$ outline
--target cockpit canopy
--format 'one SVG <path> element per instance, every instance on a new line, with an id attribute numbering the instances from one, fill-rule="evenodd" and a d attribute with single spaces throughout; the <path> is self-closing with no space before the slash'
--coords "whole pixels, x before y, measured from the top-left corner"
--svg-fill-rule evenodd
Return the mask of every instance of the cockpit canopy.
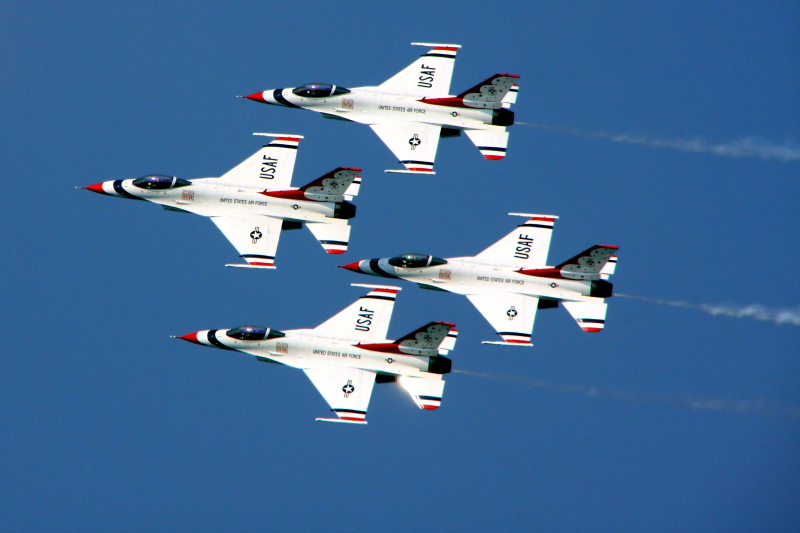
<path id="1" fill-rule="evenodd" d="M 404 268 L 420 268 L 447 264 L 446 260 L 429 255 L 413 254 L 410 253 L 390 258 L 387 262 L 392 266 Z"/>
<path id="2" fill-rule="evenodd" d="M 187 180 L 179 179 L 175 177 L 163 175 L 148 175 L 133 181 L 133 185 L 139 188 L 150 190 L 168 189 L 188 186 L 192 183 Z"/>
<path id="3" fill-rule="evenodd" d="M 241 326 L 228 330 L 226 333 L 227 336 L 235 339 L 247 341 L 258 341 L 281 337 L 285 337 L 285 333 L 275 330 L 258 326 Z"/>
<path id="4" fill-rule="evenodd" d="M 339 87 L 335 85 L 316 83 L 310 83 L 296 88 L 292 90 L 292 93 L 298 96 L 309 98 L 322 98 L 351 93 L 351 91 L 343 87 Z"/>

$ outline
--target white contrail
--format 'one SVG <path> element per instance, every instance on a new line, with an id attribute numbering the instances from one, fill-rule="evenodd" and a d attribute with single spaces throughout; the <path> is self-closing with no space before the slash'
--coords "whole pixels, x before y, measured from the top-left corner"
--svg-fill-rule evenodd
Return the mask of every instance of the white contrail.
<path id="1" fill-rule="evenodd" d="M 645 297 L 622 294 L 617 293 L 615 296 L 649 302 L 667 306 L 687 308 L 702 311 L 715 316 L 724 316 L 734 318 L 750 318 L 756 320 L 773 322 L 779 325 L 786 324 L 800 327 L 800 306 L 793 309 L 773 309 L 757 304 L 751 304 L 746 306 L 725 304 L 696 304 L 680 301 L 671 301 Z"/>
<path id="2" fill-rule="evenodd" d="M 765 400 L 737 400 L 726 398 L 703 399 L 688 395 L 648 394 L 642 394 L 622 392 L 612 389 L 604 389 L 596 386 L 576 385 L 563 385 L 550 383 L 545 381 L 515 376 L 489 374 L 455 369 L 453 372 L 480 378 L 512 383 L 517 383 L 534 388 L 592 398 L 605 398 L 640 404 L 653 403 L 697 411 L 713 411 L 744 415 L 755 415 L 773 418 L 787 418 L 800 420 L 800 406 L 771 404 Z"/>
<path id="3" fill-rule="evenodd" d="M 659 139 L 645 136 L 588 131 L 566 127 L 516 122 L 518 124 L 530 127 L 568 133 L 577 136 L 593 138 L 604 138 L 618 143 L 635 144 L 661 148 L 671 148 L 686 152 L 709 153 L 725 157 L 755 157 L 766 161 L 775 160 L 783 162 L 789 162 L 800 161 L 800 145 L 789 139 L 785 140 L 782 144 L 752 136 L 746 137 L 726 143 L 711 143 L 702 139 Z"/>

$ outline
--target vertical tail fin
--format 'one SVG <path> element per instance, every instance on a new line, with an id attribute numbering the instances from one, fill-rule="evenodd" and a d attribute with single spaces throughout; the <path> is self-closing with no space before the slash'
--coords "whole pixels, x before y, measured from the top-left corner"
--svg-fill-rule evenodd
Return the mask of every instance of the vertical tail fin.
<path id="1" fill-rule="evenodd" d="M 618 248 L 617 246 L 605 245 L 596 245 L 555 267 L 556 270 L 560 270 L 561 275 L 567 279 L 586 280 L 597 280 L 601 279 L 601 274 L 606 273 L 610 275 L 613 271 L 615 267 L 610 267 L 610 271 L 603 271 L 606 266 Z"/>
<path id="2" fill-rule="evenodd" d="M 515 80 L 519 79 L 519 75 L 507 74 L 496 74 L 457 96 L 462 100 L 465 107 L 491 109 L 501 109 L 506 101 L 510 104 L 516 100 L 516 90 L 510 98 L 507 98 L 513 87 L 518 87 Z"/>

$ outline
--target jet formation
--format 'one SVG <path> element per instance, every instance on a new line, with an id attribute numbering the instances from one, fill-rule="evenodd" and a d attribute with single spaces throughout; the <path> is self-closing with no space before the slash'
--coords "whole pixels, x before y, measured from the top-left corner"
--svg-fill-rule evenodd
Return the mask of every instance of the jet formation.
<path id="1" fill-rule="evenodd" d="M 253 355 L 257 360 L 302 369 L 337 416 L 319 421 L 364 424 L 374 384 L 396 383 L 406 390 L 419 408 L 432 411 L 440 407 L 445 383 L 443 376 L 451 371 L 452 362 L 447 356 L 455 345 L 458 333 L 453 322 L 429 322 L 394 341 L 386 338 L 399 286 L 352 284 L 370 289 L 364 296 L 315 328 L 282 330 L 253 325 L 198 331 L 177 337 L 196 344 Z M 209 217 L 246 261 L 225 266 L 273 269 L 281 232 L 306 226 L 329 254 L 346 253 L 356 208 L 351 202 L 361 188 L 361 168 L 339 167 L 299 188 L 291 185 L 301 135 L 256 133 L 274 139 L 223 176 L 188 179 L 154 173 L 137 179 L 117 179 L 82 187 L 100 194 L 161 204 L 164 209 Z M 446 258 L 414 253 L 349 263 L 341 267 L 361 274 L 412 281 L 422 288 L 466 295 L 502 339 L 483 343 L 530 347 L 537 310 L 563 306 L 585 332 L 604 330 L 608 298 L 613 295 L 613 286 L 608 280 L 616 268 L 616 245 L 595 245 L 556 266 L 546 265 L 556 215 L 509 213 L 526 218 L 524 223 L 475 256 Z M 433 175 L 439 139 L 466 134 L 487 160 L 505 158 L 514 113 L 510 109 L 518 95 L 517 74 L 496 74 L 455 96 L 449 93 L 458 44 L 411 43 L 429 48 L 427 52 L 381 85 L 351 88 L 317 82 L 292 88 L 271 89 L 244 97 L 261 103 L 320 112 L 322 117 L 368 124 L 406 168 L 386 171 Z"/>
<path id="2" fill-rule="evenodd" d="M 442 376 L 451 371 L 452 361 L 445 356 L 455 346 L 457 331 L 453 323 L 429 322 L 395 341 L 386 339 L 399 287 L 352 284 L 372 290 L 314 329 L 277 330 L 253 325 L 224 329 L 202 330 L 177 337 L 201 345 L 251 354 L 259 361 L 275 363 L 303 370 L 338 418 L 317 418 L 318 421 L 366 424 L 366 414 L 375 383 L 397 383 L 406 390 L 420 409 L 435 410 L 440 406 L 445 383 Z"/>
<path id="3" fill-rule="evenodd" d="M 185 180 L 173 176 L 154 174 L 135 179 L 106 181 L 82 188 L 101 194 L 161 204 L 167 210 L 197 214 L 209 217 L 236 249 L 247 264 L 230 264 L 225 266 L 275 269 L 276 254 L 282 230 L 300 229 L 305 225 L 329 254 L 341 254 L 348 249 L 351 227 L 348 221 L 356 215 L 356 207 L 348 201 L 358 194 L 361 182 L 360 168 L 339 167 L 300 188 L 290 187 L 301 135 L 257 133 L 275 139 L 244 161 L 222 176 Z"/>
<path id="4" fill-rule="evenodd" d="M 510 213 L 510 215 L 523 216 L 528 219 L 507 235 L 475 256 L 444 259 L 430 255 L 409 253 L 393 257 L 358 261 L 341 267 L 362 274 L 412 281 L 422 288 L 466 295 L 504 341 L 484 341 L 485 344 L 532 346 L 531 335 L 537 311 L 563 306 L 585 332 L 598 332 L 604 329 L 607 305 L 604 299 L 613 295 L 613 285 L 607 280 L 616 268 L 616 246 L 596 245 L 555 266 L 546 266 L 552 233 L 557 216 L 536 214 Z"/>
<path id="5" fill-rule="evenodd" d="M 520 76 L 512 74 L 496 74 L 457 95 L 448 94 L 459 44 L 411 43 L 415 45 L 431 47 L 429 51 L 380 85 L 348 89 L 342 86 L 323 83 L 312 83 L 292 88 L 270 89 L 244 97 L 251 100 L 273 105 L 321 112 L 323 117 L 368 124 L 405 167 L 405 170 L 387 170 L 387 172 L 405 172 L 419 174 L 433 174 L 439 138 L 460 136 L 463 131 L 487 159 L 497 160 L 506 156 L 509 134 L 506 128 L 514 124 L 514 113 L 508 108 L 515 103 L 519 87 L 515 82 Z"/>

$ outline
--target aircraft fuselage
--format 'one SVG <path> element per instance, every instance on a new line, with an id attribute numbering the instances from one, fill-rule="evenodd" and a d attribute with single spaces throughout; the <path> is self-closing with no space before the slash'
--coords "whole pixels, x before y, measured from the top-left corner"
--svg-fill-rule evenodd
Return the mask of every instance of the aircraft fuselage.
<path id="1" fill-rule="evenodd" d="M 500 118 L 507 110 L 479 109 L 461 106 L 441 105 L 427 103 L 420 97 L 383 92 L 376 87 L 359 87 L 345 94 L 319 98 L 309 98 L 296 95 L 289 89 L 266 90 L 262 94 L 263 101 L 269 104 L 302 108 L 326 114 L 334 118 L 368 124 L 376 124 L 396 122 L 421 122 L 452 129 L 476 129 L 490 130 L 508 125 L 499 123 L 504 121 Z"/>
<path id="2" fill-rule="evenodd" d="M 285 220 L 298 222 L 323 221 L 327 218 L 335 218 L 337 203 L 332 201 L 325 202 L 273 197 L 263 194 L 264 189 L 213 183 L 217 178 L 192 179 L 189 185 L 165 189 L 145 189 L 135 186 L 132 179 L 108 181 L 87 188 L 95 192 L 124 198 L 144 200 L 162 205 L 168 209 L 189 212 L 208 217 L 221 216 L 237 216 L 264 215 Z"/>
<path id="3" fill-rule="evenodd" d="M 180 337 L 185 340 L 207 346 L 239 351 L 255 356 L 259 360 L 277 363 L 296 368 L 356 368 L 385 375 L 419 376 L 424 373 L 428 373 L 437 360 L 444 356 L 415 356 L 401 353 L 387 341 L 379 344 L 359 345 L 355 341 L 316 336 L 309 330 L 287 330 L 281 331 L 285 336 L 262 340 L 241 340 L 227 335 L 230 330 L 205 330 Z M 364 309 L 364 321 L 360 324 L 356 321 L 353 327 L 369 327 L 369 309 Z M 373 349 L 362 348 L 370 345 Z"/>

